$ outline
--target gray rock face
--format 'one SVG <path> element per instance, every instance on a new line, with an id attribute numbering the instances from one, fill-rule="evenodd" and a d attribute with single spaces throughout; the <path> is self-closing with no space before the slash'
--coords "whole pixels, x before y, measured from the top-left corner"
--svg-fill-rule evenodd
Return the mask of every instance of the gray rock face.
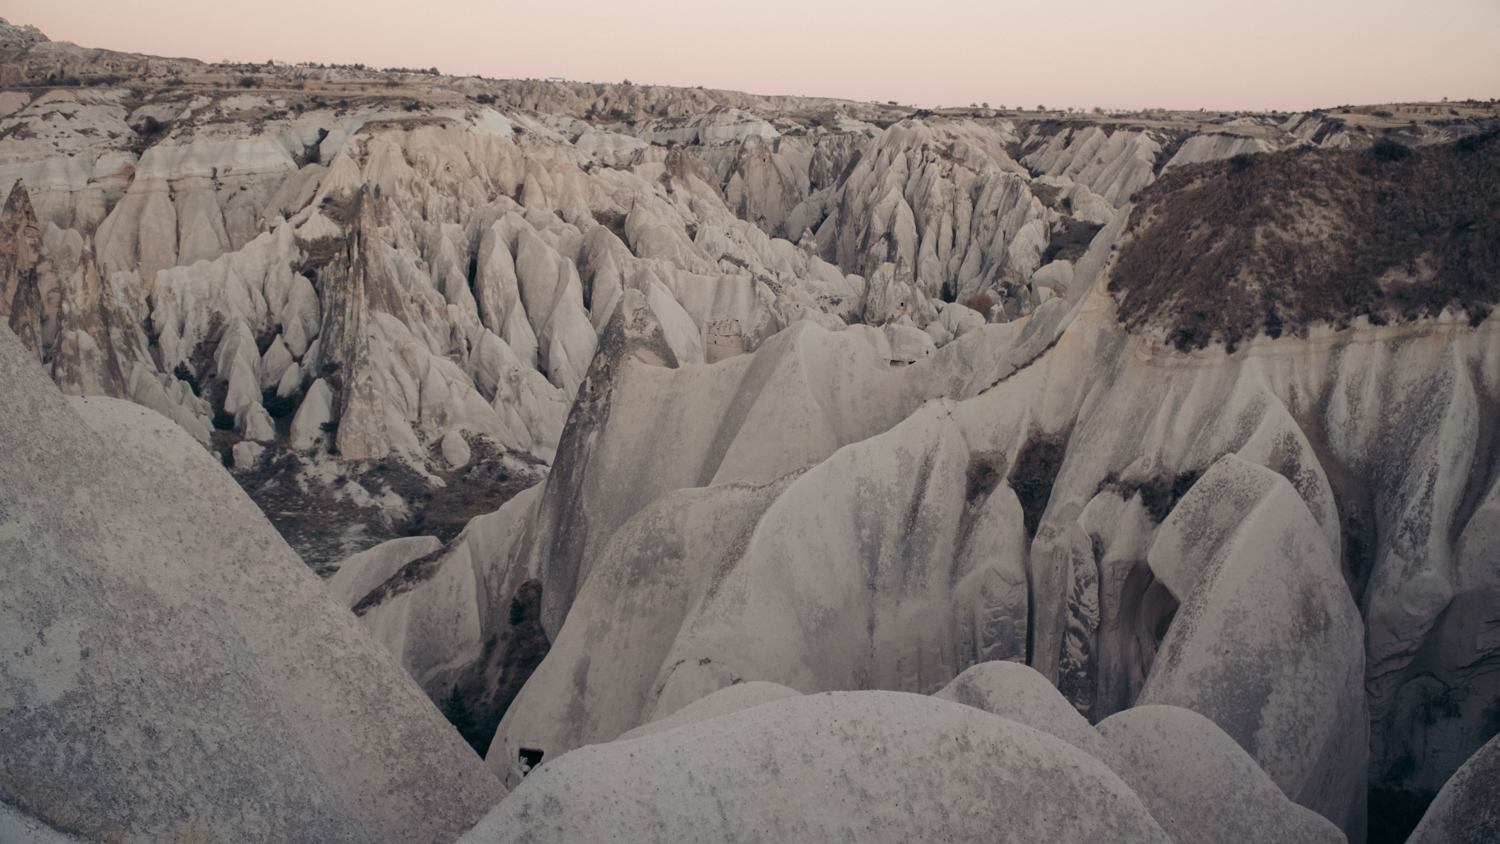
<path id="1" fill-rule="evenodd" d="M 760 681 L 753 681 L 733 685 L 705 696 L 663 717 L 624 733 L 616 741 L 624 741 L 639 738 L 694 723 L 734 713 L 770 702 L 801 695 L 794 690 L 777 684 Z"/>
<path id="2" fill-rule="evenodd" d="M 1496 799 L 1500 792 L 1500 737 L 1491 739 L 1462 766 L 1438 793 L 1421 821 L 1408 840 L 1409 844 L 1479 844 L 1500 840 L 1500 802 Z"/>
<path id="3" fill-rule="evenodd" d="M 15 184 L 0 231 L 0 308 L 65 393 L 127 397 L 231 456 L 247 485 L 331 481 L 359 463 L 481 478 L 521 457 L 553 464 L 545 485 L 478 520 L 439 554 L 386 556 L 341 597 L 427 693 L 499 739 L 492 765 L 510 775 L 520 747 L 558 752 L 615 736 L 736 681 L 775 681 L 802 692 L 878 686 L 928 693 L 978 661 L 1026 660 L 1086 718 L 1100 720 L 1158 692 L 1210 715 L 1298 800 L 1325 808 L 1356 839 L 1360 812 L 1329 791 L 1359 790 L 1361 699 L 1371 707 L 1371 780 L 1435 790 L 1487 735 L 1500 682 L 1493 396 L 1500 394 L 1495 321 L 1466 326 L 1446 310 L 1403 325 L 1299 326 L 1309 332 L 1181 353 L 1150 324 L 1127 332 L 1117 263 L 1150 208 L 1132 205 L 1161 172 L 1256 151 L 1249 168 L 1271 167 L 1278 147 L 1366 145 L 1331 115 L 1191 119 L 1209 131 L 1163 128 L 1161 119 L 935 114 L 870 104 L 638 86 L 432 78 L 335 109 L 318 97 L 321 84 L 384 80 L 350 68 L 257 69 L 257 78 L 297 83 L 271 97 L 203 84 L 201 63 L 82 49 L 0 23 L 0 42 L 16 49 L 0 68 L 0 192 Z M 368 519 L 417 519 L 422 492 L 353 484 Z M 1248 536 L 1274 500 L 1317 574 Z M 1495 122 L 1471 115 L 1398 132 L 1406 140 L 1446 140 Z M 138 74 L 127 87 L 17 85 L 57 75 Z M 1365 693 L 1344 673 L 1358 638 L 1342 588 L 1364 615 Z M 1220 558 L 1259 562 L 1268 582 L 1225 575 Z M 553 655 L 495 726 L 550 641 Z M 1333 633 L 1296 632 L 1322 608 Z"/>
<path id="4" fill-rule="evenodd" d="M 195 835 L 225 840 L 390 842 L 453 839 L 504 792 L 385 652 L 336 605 L 220 466 L 177 426 L 143 407 L 104 398 L 64 400 L 13 335 L 0 331 L 0 437 L 11 454 L 0 466 L 0 554 L 7 562 L 0 583 L 0 710 L 7 712 L 0 750 L 0 799 L 47 823 L 99 839 L 122 833 L 128 840 L 178 840 Z"/>
<path id="5" fill-rule="evenodd" d="M 1201 571 L 1206 568 L 1225 543 L 1233 539 L 1247 513 L 1266 497 L 1282 478 L 1274 472 L 1231 455 L 1216 462 L 1188 491 L 1159 528 L 1146 558 L 1152 573 L 1180 602 L 1186 599 L 1197 585 Z"/>
<path id="6" fill-rule="evenodd" d="M 1111 766 L 1141 799 L 1176 844 L 1212 844 L 1225 841 L 1297 844 L 1343 844 L 1345 836 L 1331 821 L 1290 801 L 1248 754 L 1211 721 L 1189 710 L 1162 705 L 1142 705 L 1109 717 L 1097 727 L 1113 753 Z"/>
<path id="7" fill-rule="evenodd" d="M 35 818 L 23 814 L 4 803 L 0 803 L 0 841 L 4 841 L 8 844 L 82 844 L 85 839 L 59 832 Z"/>
<path id="8" fill-rule="evenodd" d="M 1021 842 L 1170 841 L 1131 790 L 1100 761 L 1054 737 L 979 710 L 929 698 L 892 692 L 852 692 L 793 697 L 641 738 L 585 747 L 543 764 L 461 840 L 465 844 L 511 841 L 821 841 L 854 839 L 874 842 L 1007 840 Z"/>
<path id="9" fill-rule="evenodd" d="M 1165 704 L 1190 709 L 1211 719 L 1254 758 L 1288 796 L 1346 828 L 1359 828 L 1366 783 L 1362 773 L 1367 752 L 1368 725 L 1364 697 L 1362 625 L 1332 553 L 1301 498 L 1285 479 L 1277 475 L 1200 573 L 1168 632 L 1136 705 Z"/>
<path id="10" fill-rule="evenodd" d="M 932 696 L 980 709 L 1052 735 L 1103 761 L 1109 762 L 1108 750 L 1097 732 L 1043 676 L 1028 666 L 1012 662 L 986 662 L 969 668 Z"/>

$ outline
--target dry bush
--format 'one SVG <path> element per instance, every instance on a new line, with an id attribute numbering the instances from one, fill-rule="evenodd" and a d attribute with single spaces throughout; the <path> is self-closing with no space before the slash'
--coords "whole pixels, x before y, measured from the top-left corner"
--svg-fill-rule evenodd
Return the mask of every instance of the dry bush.
<path id="1" fill-rule="evenodd" d="M 1500 299 L 1500 136 L 1493 132 L 1452 144 L 1415 149 L 1325 150 L 1298 149 L 1184 168 L 1167 175 L 1139 195 L 1128 239 L 1111 274 L 1110 288 L 1119 303 L 1119 318 L 1130 330 L 1164 329 L 1169 342 L 1184 351 L 1223 341 L 1230 347 L 1263 331 L 1273 338 L 1321 321 L 1341 328 L 1362 314 L 1375 324 L 1434 316 L 1446 308 L 1465 313 L 1476 326 Z"/>

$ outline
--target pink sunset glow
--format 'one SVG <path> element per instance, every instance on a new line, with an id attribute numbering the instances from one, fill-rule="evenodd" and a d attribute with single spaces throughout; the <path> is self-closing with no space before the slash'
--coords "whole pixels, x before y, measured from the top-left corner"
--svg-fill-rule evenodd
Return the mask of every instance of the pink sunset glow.
<path id="1" fill-rule="evenodd" d="M 36 25 L 52 39 L 115 50 L 208 60 L 361 63 L 373 66 L 438 67 L 443 73 L 501 78 L 560 77 L 580 81 L 645 83 L 898 102 L 929 107 L 985 102 L 1024 107 L 1293 110 L 1340 105 L 1500 97 L 1500 1 L 1444 0 L 1421 4 L 1374 0 L 1272 0 L 1255 4 L 1168 0 L 1085 0 L 1056 4 L 936 0 L 926 3 L 767 0 L 744 4 L 650 0 L 646 2 L 495 3 L 463 0 L 405 3 L 380 0 L 358 3 L 265 0 L 252 4 L 174 0 L 7 0 L 0 12 L 13 23 Z"/>

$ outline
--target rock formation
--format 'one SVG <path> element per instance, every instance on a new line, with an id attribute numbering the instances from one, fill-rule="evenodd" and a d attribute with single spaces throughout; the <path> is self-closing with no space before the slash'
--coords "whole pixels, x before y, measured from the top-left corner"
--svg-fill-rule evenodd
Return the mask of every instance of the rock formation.
<path id="1" fill-rule="evenodd" d="M 1345 838 L 1332 822 L 1290 801 L 1252 757 L 1212 721 L 1190 710 L 1161 705 L 1141 705 L 1107 718 L 1097 726 L 1116 759 L 1113 768 L 1133 788 L 1175 842 L 1182 844 L 1231 840 L 1253 842 L 1341 842 Z"/>
<path id="2" fill-rule="evenodd" d="M 5 740 L 0 746 L 0 800 L 53 827 L 97 840 L 253 839 L 271 841 L 398 841 L 450 839 L 463 830 L 505 793 L 389 657 L 336 605 L 224 470 L 176 424 L 138 405 L 101 397 L 68 400 L 53 387 L 14 335 L 0 336 L 0 428 L 11 455 L 0 467 L 5 569 L 0 591 L 6 657 L 0 667 Z"/>
<path id="3" fill-rule="evenodd" d="M 1372 107 L 1295 114 L 1049 114 L 891 105 L 620 84 L 488 80 L 358 67 L 216 65 L 82 48 L 0 23 L 0 308 L 14 331 L 5 370 L 64 435 L 46 442 L 18 408 L 5 442 L 24 446 L 17 493 L 57 537 L 156 573 L 123 524 L 168 524 L 164 586 L 93 568 L 68 587 L 92 595 L 124 576 L 149 604 L 194 607 L 195 665 L 233 666 L 223 711 L 266 799 L 352 840 L 454 838 L 501 793 L 388 660 L 387 653 L 514 793 L 470 837 L 623 834 L 901 837 L 1011 830 L 1066 838 L 1119 824 L 1143 839 L 1364 840 L 1366 815 L 1387 824 L 1390 806 L 1435 793 L 1500 727 L 1494 516 L 1500 218 L 1500 116 L 1473 102 L 1456 118 L 1409 120 Z M 150 771 L 111 791 L 87 764 L 75 776 L 12 775 L 0 796 L 35 818 L 101 837 L 133 794 L 171 782 Z M 464 782 L 435 803 L 410 790 L 366 803 L 411 735 L 426 748 L 399 763 Z M 97 457 L 100 500 L 77 504 L 96 527 L 64 533 L 61 478 Z M 229 837 L 279 835 L 200 790 L 189 814 Z M 335 596 L 313 599 L 268 525 L 234 491 L 221 462 Z M 306 687 L 319 700 L 383 698 L 348 722 L 283 702 Z M 65 612 L 86 629 L 126 618 L 111 592 Z M 245 546 L 269 550 L 264 577 L 286 604 L 248 594 Z M 143 698 L 186 748 L 184 717 L 159 686 Z M 14 752 L 39 765 L 50 726 L 26 720 Z M 133 806 L 121 827 L 175 835 L 163 813 Z M 40 782 L 77 793 L 78 815 L 55 815 Z M 379 776 L 330 762 L 353 745 L 379 762 Z M 992 785 L 1031 777 L 1056 790 L 1033 798 Z M 227 581 L 179 563 L 226 553 Z M 22 676 L 37 647 L 0 662 L 0 677 Z M 1212 824 L 1190 812 L 1194 799 L 1232 806 Z M 172 513 L 142 498 L 148 482 L 171 490 Z M 283 713 L 263 738 L 245 707 Z M 1202 777 L 1172 779 L 1151 761 L 1170 758 Z M 77 417 L 134 449 L 109 452 Z M 879 801 L 899 792 L 915 802 L 898 818 Z M 35 397 L 45 378 L 79 401 Z M 59 714 L 64 734 L 101 714 Z M 1066 804 L 1073 826 L 1041 816 Z M 964 746 L 1009 758 L 970 760 Z"/>
<path id="4" fill-rule="evenodd" d="M 1001 839 L 1084 843 L 1106 835 L 1139 842 L 1170 842 L 1136 796 L 1106 765 L 1059 739 L 983 711 L 943 701 L 895 692 L 845 692 L 777 700 L 726 716 L 635 739 L 585 748 L 544 765 L 461 840 L 467 844 L 515 840 L 576 841 L 618 837 L 624 840 L 759 841 L 858 839 L 880 841 Z"/>

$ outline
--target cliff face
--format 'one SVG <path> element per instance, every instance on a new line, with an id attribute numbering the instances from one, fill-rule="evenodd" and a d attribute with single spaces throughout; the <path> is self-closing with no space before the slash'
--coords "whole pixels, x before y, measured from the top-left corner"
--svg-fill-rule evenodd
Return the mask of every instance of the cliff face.
<path id="1" fill-rule="evenodd" d="M 1494 426 L 1500 374 L 1492 307 L 1500 300 L 1496 114 L 1485 104 L 1295 115 L 1043 115 L 975 109 L 923 112 L 891 105 L 641 86 L 465 79 L 358 68 L 223 66 L 6 40 L 0 101 L 0 309 L 64 393 L 126 398 L 169 418 L 223 462 L 307 562 L 320 569 L 389 538 L 432 533 L 446 545 L 387 545 L 352 561 L 336 586 L 371 630 L 513 784 L 533 758 L 608 740 L 730 684 L 767 679 L 804 693 L 858 689 L 932 693 L 977 662 L 1026 661 L 1094 723 L 1141 703 L 1182 706 L 1210 718 L 1292 799 L 1362 837 L 1365 788 L 1432 792 L 1500 726 L 1496 588 Z"/>

